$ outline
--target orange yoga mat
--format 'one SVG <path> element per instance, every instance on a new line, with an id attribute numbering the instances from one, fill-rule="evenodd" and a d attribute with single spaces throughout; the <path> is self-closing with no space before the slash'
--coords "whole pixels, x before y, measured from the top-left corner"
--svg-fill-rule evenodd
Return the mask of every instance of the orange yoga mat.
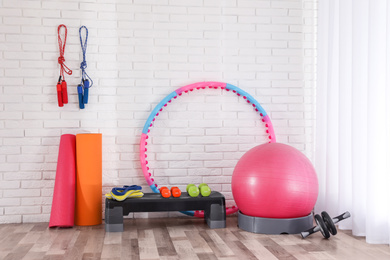
<path id="1" fill-rule="evenodd" d="M 76 173 L 76 196 L 75 219 L 75 225 L 82 226 L 98 225 L 102 223 L 102 134 L 76 134 L 76 156 L 77 160 Z"/>
<path id="2" fill-rule="evenodd" d="M 61 136 L 59 150 L 56 173 L 51 212 L 50 217 L 49 227 L 73 227 L 74 223 L 75 188 L 76 155 L 76 136 L 71 134 L 65 134 Z"/>

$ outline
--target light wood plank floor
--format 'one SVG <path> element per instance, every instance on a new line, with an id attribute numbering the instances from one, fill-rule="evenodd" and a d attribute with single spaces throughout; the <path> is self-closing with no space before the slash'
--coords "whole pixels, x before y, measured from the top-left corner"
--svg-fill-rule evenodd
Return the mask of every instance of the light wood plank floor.
<path id="1" fill-rule="evenodd" d="M 390 259 L 390 248 L 386 245 L 370 245 L 364 242 L 364 238 L 353 237 L 350 232 L 342 231 L 327 241 L 318 233 L 313 235 L 304 240 L 298 235 L 263 235 L 246 232 L 237 228 L 237 217 L 228 217 L 226 229 L 209 229 L 202 219 L 188 218 L 138 219 L 126 219 L 124 233 L 106 233 L 103 225 L 88 227 L 77 227 L 66 229 L 48 229 L 48 223 L 26 224 L 6 224 L 0 225 L 0 259 L 95 259 L 190 259 L 285 259 Z"/>

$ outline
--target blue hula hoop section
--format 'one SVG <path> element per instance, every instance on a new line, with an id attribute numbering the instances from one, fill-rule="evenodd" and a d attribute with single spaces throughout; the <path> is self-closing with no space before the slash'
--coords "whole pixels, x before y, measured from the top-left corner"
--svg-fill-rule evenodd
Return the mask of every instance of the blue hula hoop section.
<path id="1" fill-rule="evenodd" d="M 177 96 L 177 95 L 176 91 L 175 91 L 171 93 L 158 103 L 149 116 L 146 122 L 142 131 L 142 133 L 147 134 L 149 128 L 152 123 L 152 122 L 156 115 L 164 105 L 168 103 L 171 99 Z"/>
<path id="2" fill-rule="evenodd" d="M 154 193 L 159 193 L 159 191 L 157 187 L 156 188 L 155 184 L 153 184 L 149 186 Z"/>
<path id="3" fill-rule="evenodd" d="M 236 92 L 242 96 L 246 97 L 249 102 L 255 105 L 256 109 L 265 116 L 267 115 L 266 111 L 263 108 L 258 101 L 253 98 L 250 94 L 235 86 L 230 84 L 226 84 L 226 89 L 228 89 Z"/>

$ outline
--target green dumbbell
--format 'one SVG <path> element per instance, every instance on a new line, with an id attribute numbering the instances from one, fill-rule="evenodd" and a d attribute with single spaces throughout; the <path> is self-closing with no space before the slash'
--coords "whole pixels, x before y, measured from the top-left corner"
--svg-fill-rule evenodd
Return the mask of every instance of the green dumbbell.
<path id="1" fill-rule="evenodd" d="M 199 188 L 200 192 L 203 197 L 207 197 L 210 196 L 211 192 L 211 190 L 207 184 L 205 183 L 201 183 L 199 186 Z"/>
<path id="2" fill-rule="evenodd" d="M 199 184 L 198 188 L 200 189 L 204 186 L 208 186 L 208 184 L 206 183 L 203 183 Z"/>
<path id="3" fill-rule="evenodd" d="M 186 188 L 187 192 L 188 192 L 189 196 L 193 197 L 197 197 L 198 196 L 200 192 L 198 188 L 199 187 L 195 187 L 197 186 L 193 184 L 188 184 Z"/>
<path id="4" fill-rule="evenodd" d="M 186 188 L 187 193 L 188 191 L 191 186 L 195 186 L 195 184 L 188 184 Z"/>

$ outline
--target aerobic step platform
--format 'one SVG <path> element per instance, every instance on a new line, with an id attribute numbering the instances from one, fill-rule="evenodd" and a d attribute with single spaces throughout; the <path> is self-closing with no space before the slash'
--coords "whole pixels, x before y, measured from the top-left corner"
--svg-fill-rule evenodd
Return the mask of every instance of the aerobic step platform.
<path id="1" fill-rule="evenodd" d="M 127 216 L 130 212 L 156 212 L 177 211 L 200 210 L 204 210 L 204 219 L 210 228 L 226 228 L 226 215 L 225 198 L 220 192 L 212 191 L 209 197 L 204 197 L 200 196 L 196 197 L 191 197 L 185 192 L 182 193 L 181 197 L 176 198 L 172 197 L 168 198 L 164 198 L 158 193 L 145 193 L 142 198 L 129 198 L 123 201 L 118 201 L 110 199 L 106 199 L 105 204 L 105 228 L 106 232 L 123 232 L 123 216 Z"/>

